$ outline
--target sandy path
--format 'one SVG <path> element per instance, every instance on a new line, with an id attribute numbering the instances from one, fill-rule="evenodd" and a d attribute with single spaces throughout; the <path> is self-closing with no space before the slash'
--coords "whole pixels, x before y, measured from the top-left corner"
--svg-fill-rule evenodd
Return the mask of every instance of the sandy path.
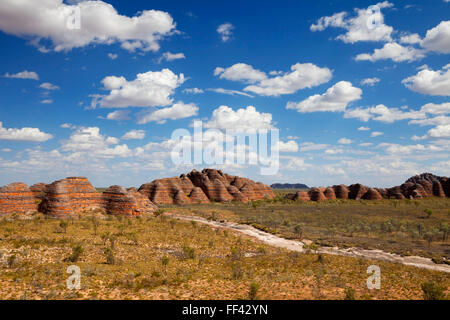
<path id="1" fill-rule="evenodd" d="M 410 266 L 437 271 L 450 273 L 450 265 L 442 264 L 435 264 L 431 259 L 417 256 L 402 256 L 392 253 L 385 252 L 381 250 L 369 250 L 358 248 L 341 249 L 337 247 L 320 247 L 314 252 L 319 253 L 347 256 L 366 259 L 387 261 L 388 262 L 399 263 Z M 237 232 L 257 239 L 267 244 L 277 247 L 283 248 L 294 251 L 300 252 L 304 252 L 303 245 L 311 241 L 306 240 L 302 241 L 285 239 L 265 232 L 248 225 L 231 222 L 227 222 L 209 221 L 203 218 L 194 216 L 187 216 L 172 214 L 165 215 L 178 219 L 198 222 L 204 224 Z"/>

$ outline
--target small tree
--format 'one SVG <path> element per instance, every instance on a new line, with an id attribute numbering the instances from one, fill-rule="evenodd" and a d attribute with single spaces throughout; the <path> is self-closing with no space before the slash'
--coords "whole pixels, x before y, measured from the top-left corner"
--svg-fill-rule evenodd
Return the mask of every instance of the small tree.
<path id="1" fill-rule="evenodd" d="M 59 226 L 63 229 L 64 233 L 66 233 L 68 225 L 68 222 L 64 220 L 60 221 L 60 222 Z"/>
<path id="2" fill-rule="evenodd" d="M 80 245 L 74 245 L 76 246 L 72 247 L 72 254 L 68 257 L 64 260 L 66 261 L 71 262 L 77 262 L 79 258 L 79 257 L 84 251 L 83 247 Z"/>
<path id="3" fill-rule="evenodd" d="M 109 247 L 108 247 L 104 249 L 104 253 L 106 257 L 106 263 L 111 265 L 115 264 L 115 259 L 113 250 Z"/>
<path id="4" fill-rule="evenodd" d="M 353 288 L 349 287 L 345 289 L 345 300 L 355 300 L 355 290 Z"/>
<path id="5" fill-rule="evenodd" d="M 251 283 L 249 291 L 249 300 L 256 300 L 257 298 L 257 294 L 260 287 L 259 283 L 254 282 L 252 283 Z"/>
<path id="6" fill-rule="evenodd" d="M 89 219 L 91 220 L 94 232 L 94 235 L 97 235 L 97 230 L 99 226 L 100 223 L 99 222 L 96 218 L 96 217 L 93 216 Z"/>
<path id="7" fill-rule="evenodd" d="M 431 209 L 427 208 L 424 210 L 424 212 L 427 216 L 427 218 L 430 218 L 432 216 L 433 212 Z"/>
<path id="8" fill-rule="evenodd" d="M 444 289 L 443 287 L 435 283 L 430 281 L 430 282 L 423 283 L 421 287 L 423 292 L 424 300 L 442 300 L 445 298 Z"/>
<path id="9" fill-rule="evenodd" d="M 297 224 L 294 228 L 294 231 L 297 236 L 301 239 L 303 234 L 303 230 L 301 225 Z"/>

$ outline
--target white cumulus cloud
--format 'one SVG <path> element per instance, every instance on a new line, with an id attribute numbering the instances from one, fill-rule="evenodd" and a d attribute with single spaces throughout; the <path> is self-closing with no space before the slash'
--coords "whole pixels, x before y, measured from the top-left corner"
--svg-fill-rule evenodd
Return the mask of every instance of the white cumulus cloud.
<path id="1" fill-rule="evenodd" d="M 128 81 L 123 77 L 111 76 L 105 77 L 102 82 L 106 90 L 110 90 L 109 94 L 100 97 L 95 96 L 94 106 L 98 103 L 101 107 L 110 108 L 143 107 L 165 106 L 171 104 L 173 100 L 171 96 L 176 88 L 183 83 L 185 79 L 183 74 L 177 75 L 168 69 L 164 69 L 156 72 L 149 71 L 145 73 L 141 73 L 137 75 L 136 80 Z"/>
<path id="2" fill-rule="evenodd" d="M 424 94 L 439 96 L 450 96 L 450 64 L 448 64 L 440 70 L 435 71 L 427 67 L 420 71 L 416 75 L 406 78 L 401 82 L 410 90 Z"/>
<path id="3" fill-rule="evenodd" d="M 307 99 L 297 103 L 293 102 L 288 102 L 286 108 L 289 109 L 295 109 L 301 113 L 305 113 L 323 111 L 329 111 L 333 112 L 340 111 L 344 111 L 349 103 L 360 99 L 362 94 L 362 90 L 353 86 L 349 81 L 340 81 L 330 88 L 322 95 L 317 94 L 309 97 Z"/>
<path id="4" fill-rule="evenodd" d="M 3 123 L 0 121 L 0 140 L 19 141 L 42 142 L 44 142 L 53 138 L 52 135 L 41 131 L 37 128 L 26 127 L 22 128 L 7 128 L 3 127 Z"/>
<path id="5" fill-rule="evenodd" d="M 5 73 L 4 77 L 8 78 L 25 79 L 39 80 L 39 76 L 36 72 L 24 70 L 24 71 L 13 74 Z"/>
<path id="6" fill-rule="evenodd" d="M 142 113 L 138 118 L 138 124 L 144 124 L 150 122 L 156 122 L 160 124 L 164 123 L 169 119 L 174 120 L 196 116 L 199 108 L 193 103 L 187 104 L 180 102 L 176 103 L 170 107 L 160 109 L 146 113 Z"/>
<path id="7" fill-rule="evenodd" d="M 131 51 L 138 49 L 145 51 L 159 51 L 159 41 L 165 36 L 173 34 L 176 26 L 171 16 L 166 12 L 155 10 L 144 10 L 137 15 L 132 17 L 120 15 L 112 5 L 102 1 L 84 1 L 71 5 L 65 3 L 61 0 L 47 0 L 43 1 L 27 0 L 1 0 L 0 5 L 0 29 L 6 33 L 31 39 L 31 43 L 39 47 L 41 52 L 47 52 L 51 49 L 43 47 L 40 43 L 41 38 L 51 40 L 53 51 L 65 51 L 93 44 L 111 44 L 117 42 L 124 48 Z"/>

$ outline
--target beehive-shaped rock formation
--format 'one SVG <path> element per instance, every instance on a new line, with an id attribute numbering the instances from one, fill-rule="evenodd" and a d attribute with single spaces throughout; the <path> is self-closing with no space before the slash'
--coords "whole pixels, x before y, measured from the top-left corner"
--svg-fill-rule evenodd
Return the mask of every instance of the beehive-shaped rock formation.
<path id="1" fill-rule="evenodd" d="M 47 192 L 47 189 L 48 185 L 44 183 L 38 183 L 31 186 L 30 185 L 30 190 L 31 190 L 35 198 L 42 200 L 45 196 Z"/>
<path id="2" fill-rule="evenodd" d="M 149 214 L 155 211 L 155 206 L 143 195 L 139 193 L 132 189 L 127 190 L 120 186 L 114 185 L 105 190 L 102 195 L 103 203 L 103 207 L 106 213 L 113 215 L 138 216 L 144 214 Z"/>
<path id="3" fill-rule="evenodd" d="M 344 185 L 336 185 L 332 187 L 324 188 L 314 188 L 309 191 L 310 200 L 317 201 L 328 199 L 333 199 L 376 200 L 380 200 L 384 198 L 403 199 L 417 199 L 435 196 L 436 197 L 450 197 L 450 179 L 446 177 L 440 177 L 429 173 L 425 173 L 410 178 L 399 186 L 395 186 L 387 189 L 381 188 L 372 188 L 359 184 L 353 184 L 348 187 Z M 308 197 L 299 197 L 298 194 L 287 194 L 285 198 L 295 200 L 304 200 Z"/>
<path id="4" fill-rule="evenodd" d="M 37 211 L 37 206 L 36 199 L 33 193 L 26 184 L 22 183 L 12 183 L 8 185 L 0 188 L 0 214 L 19 213 L 31 213 Z"/>
<path id="5" fill-rule="evenodd" d="M 40 211 L 53 216 L 63 217 L 95 209 L 101 209 L 103 205 L 101 196 L 91 184 L 86 177 L 71 177 L 60 180 L 54 182 L 47 187 L 47 192 L 45 197 L 40 205 Z"/>
<path id="6" fill-rule="evenodd" d="M 184 174 L 178 177 L 154 180 L 153 182 L 142 185 L 138 190 L 156 204 L 174 204 L 197 203 L 204 203 L 212 201 L 222 202 L 237 201 L 245 203 L 249 201 L 268 199 L 273 199 L 274 195 L 271 188 L 261 183 L 255 182 L 249 179 L 224 174 L 221 170 L 211 169 L 205 169 L 201 172 L 194 170 L 186 175 Z"/>
<path id="7" fill-rule="evenodd" d="M 319 201 L 326 200 L 326 198 L 324 194 L 321 189 L 317 188 L 312 188 L 309 192 L 309 194 L 310 200 L 315 201 Z"/>

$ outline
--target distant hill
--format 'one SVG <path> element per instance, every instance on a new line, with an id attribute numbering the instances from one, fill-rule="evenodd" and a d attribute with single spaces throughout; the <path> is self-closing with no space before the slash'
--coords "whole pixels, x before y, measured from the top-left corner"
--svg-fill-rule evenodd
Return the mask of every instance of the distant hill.
<path id="1" fill-rule="evenodd" d="M 293 183 L 295 184 L 287 183 L 282 184 L 280 183 L 274 183 L 276 184 L 272 184 L 271 187 L 273 189 L 309 189 L 309 187 L 307 185 L 299 183 Z"/>

